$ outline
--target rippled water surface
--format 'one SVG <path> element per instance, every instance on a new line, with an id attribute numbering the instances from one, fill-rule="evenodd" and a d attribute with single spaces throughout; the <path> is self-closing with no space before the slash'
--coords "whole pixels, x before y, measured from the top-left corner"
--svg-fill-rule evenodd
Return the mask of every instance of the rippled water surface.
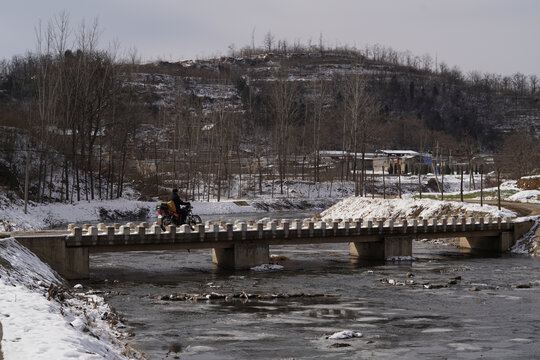
<path id="1" fill-rule="evenodd" d="M 234 272 L 219 270 L 211 263 L 211 250 L 143 252 L 96 254 L 91 256 L 91 279 L 87 285 L 96 290 L 104 291 L 107 300 L 121 315 L 135 345 L 154 359 L 164 359 L 172 349 L 167 358 L 196 359 L 366 359 L 374 358 L 433 359 L 439 358 L 466 359 L 490 358 L 507 359 L 540 358 L 540 261 L 525 257 L 475 257 L 461 253 L 453 247 L 415 241 L 412 249 L 417 261 L 405 263 L 375 263 L 361 262 L 348 256 L 348 244 L 303 245 L 271 247 L 271 254 L 285 256 L 288 260 L 279 261 L 284 270 L 269 272 L 239 271 Z M 243 293 L 274 294 L 323 293 L 333 296 L 321 297 L 295 297 L 260 300 L 233 300 L 163 301 L 160 296 L 175 293 Z M 361 338 L 342 340 L 326 339 L 330 335 L 344 329 L 363 333 Z M 531 288 L 518 288 L 517 284 L 530 284 Z"/>

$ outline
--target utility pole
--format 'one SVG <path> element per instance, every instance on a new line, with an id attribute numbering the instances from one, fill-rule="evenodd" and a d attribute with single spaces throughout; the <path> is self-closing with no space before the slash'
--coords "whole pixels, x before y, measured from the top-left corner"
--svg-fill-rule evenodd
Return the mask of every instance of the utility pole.
<path id="1" fill-rule="evenodd" d="M 483 206 L 483 165 L 481 165 L 480 168 L 481 181 L 480 184 L 481 189 L 480 190 L 480 205 Z"/>
<path id="2" fill-rule="evenodd" d="M 497 178 L 498 196 L 498 210 L 501 210 L 501 202 L 500 185 L 500 170 L 498 167 L 497 172 Z"/>
<path id="3" fill-rule="evenodd" d="M 460 166 L 461 179 L 460 186 L 460 199 L 462 203 L 463 201 L 463 168 L 464 167 Z"/>
<path id="4" fill-rule="evenodd" d="M 421 162 L 418 166 L 418 178 L 419 192 L 419 196 L 421 200 L 422 198 L 422 191 L 421 178 L 422 166 Z"/>
<path id="5" fill-rule="evenodd" d="M 441 161 L 439 167 L 440 168 L 441 176 L 441 200 L 444 200 L 444 170 L 445 172 L 444 166 L 442 160 Z M 441 153 L 441 158 L 443 157 Z M 442 154 L 442 151 L 441 152 Z"/>
<path id="6" fill-rule="evenodd" d="M 401 179 L 401 165 L 398 161 L 398 183 L 399 197 L 401 200 L 402 196 Z"/>
<path id="7" fill-rule="evenodd" d="M 25 175 L 24 199 L 24 213 L 27 214 L 28 195 L 29 181 L 29 173 L 30 153 L 30 147 L 28 143 L 27 146 L 27 154 L 26 158 Z"/>
<path id="8" fill-rule="evenodd" d="M 385 177 L 385 171 L 384 166 L 382 166 L 383 182 L 383 199 L 386 199 L 386 194 Z"/>
<path id="9" fill-rule="evenodd" d="M 374 166 L 372 166 L 372 192 L 371 190 L 372 194 L 372 198 L 373 200 L 375 196 L 374 189 Z"/>

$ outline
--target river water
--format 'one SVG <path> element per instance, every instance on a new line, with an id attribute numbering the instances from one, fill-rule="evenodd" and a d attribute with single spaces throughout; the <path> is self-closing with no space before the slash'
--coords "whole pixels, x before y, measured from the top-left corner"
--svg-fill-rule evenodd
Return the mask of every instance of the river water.
<path id="1" fill-rule="evenodd" d="M 339 359 L 476 359 L 480 358 L 517 359 L 540 359 L 540 261 L 527 257 L 506 255 L 497 257 L 480 257 L 465 253 L 436 241 L 413 241 L 414 261 L 393 263 L 386 262 L 364 262 L 348 256 L 348 244 L 276 246 L 270 248 L 271 255 L 281 255 L 283 270 L 260 272 L 252 271 L 224 271 L 211 264 L 211 250 L 110 253 L 91 255 L 91 277 L 86 286 L 103 293 L 107 301 L 121 316 L 128 332 L 134 333 L 130 341 L 153 359 Z M 178 293 L 207 294 L 212 292 L 227 294 L 290 294 L 288 298 L 170 301 L 160 300 L 160 296 Z M 362 333 L 363 337 L 341 340 L 327 339 L 330 335 L 343 329 Z M 300 293 L 328 296 L 294 296 Z"/>

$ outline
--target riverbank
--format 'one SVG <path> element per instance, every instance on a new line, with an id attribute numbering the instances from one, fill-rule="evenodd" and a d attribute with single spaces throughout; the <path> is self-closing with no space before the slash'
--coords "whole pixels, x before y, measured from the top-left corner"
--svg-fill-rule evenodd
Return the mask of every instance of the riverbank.
<path id="1" fill-rule="evenodd" d="M 123 327 L 115 313 L 104 301 L 103 297 L 90 293 L 83 293 L 82 288 L 70 289 L 68 284 L 22 245 L 12 238 L 0 239 L 0 319 L 3 329 L 2 350 L 5 360 L 18 359 L 107 359 L 113 360 L 134 359 L 146 359 L 145 355 L 131 346 L 129 342 L 129 335 L 120 331 Z"/>

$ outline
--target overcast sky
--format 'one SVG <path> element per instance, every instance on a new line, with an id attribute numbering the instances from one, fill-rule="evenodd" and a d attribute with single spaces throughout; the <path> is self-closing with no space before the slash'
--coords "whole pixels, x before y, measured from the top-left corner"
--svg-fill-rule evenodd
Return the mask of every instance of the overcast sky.
<path id="1" fill-rule="evenodd" d="M 262 44 L 264 35 L 270 31 L 280 40 L 318 43 L 321 34 L 326 45 L 348 45 L 362 48 L 367 44 L 381 44 L 399 50 L 409 50 L 416 55 L 428 54 L 466 72 L 473 70 L 510 74 L 517 72 L 540 75 L 540 0 L 330 0 L 326 1 L 310 0 L 176 0 L 24 0 L 6 1 L 1 5 L 0 20 L 0 59 L 22 54 L 36 47 L 35 28 L 41 19 L 44 24 L 62 11 L 69 14 L 72 27 L 77 27 L 83 19 L 90 24 L 97 16 L 102 33 L 100 44 L 105 49 L 114 38 L 119 41 L 122 49 L 136 48 L 144 61 L 160 59 L 173 61 L 226 54 L 231 43 L 238 48 L 250 44 L 254 29 L 256 44 Z"/>

